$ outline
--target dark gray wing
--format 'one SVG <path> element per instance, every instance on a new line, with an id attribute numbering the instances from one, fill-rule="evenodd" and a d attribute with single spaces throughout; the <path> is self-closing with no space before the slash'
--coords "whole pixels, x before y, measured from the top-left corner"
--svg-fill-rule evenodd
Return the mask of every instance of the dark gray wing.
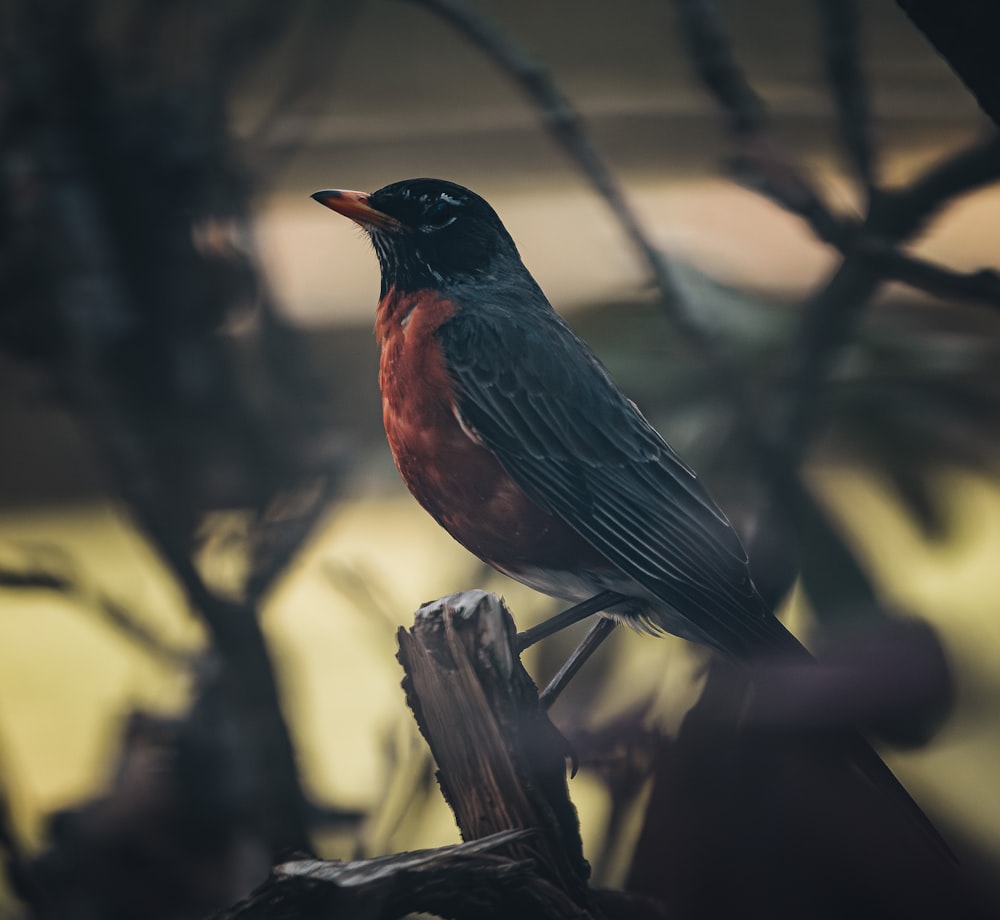
<path id="1" fill-rule="evenodd" d="M 794 640 L 766 608 L 751 582 L 745 550 L 730 524 L 689 469 L 616 386 L 599 360 L 547 305 L 530 311 L 496 308 L 457 313 L 438 333 L 455 384 L 458 407 L 464 422 L 498 458 L 507 472 L 534 502 L 565 520 L 621 571 L 684 617 L 703 641 L 740 658 L 769 647 L 787 649 Z"/>

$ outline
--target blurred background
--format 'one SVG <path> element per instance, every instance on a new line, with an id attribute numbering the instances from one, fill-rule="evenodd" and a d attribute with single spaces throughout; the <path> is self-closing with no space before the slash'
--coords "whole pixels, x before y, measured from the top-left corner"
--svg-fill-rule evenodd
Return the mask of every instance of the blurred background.
<path id="1" fill-rule="evenodd" d="M 174 828 L 155 844 L 149 801 L 173 815 L 179 790 L 214 785 L 206 827 L 225 827 L 225 857 L 161 916 L 194 916 L 235 899 L 308 829 L 322 856 L 348 858 L 453 842 L 457 833 L 399 689 L 395 633 L 424 601 L 475 586 L 502 593 L 522 628 L 556 610 L 551 602 L 487 570 L 450 540 L 403 490 L 382 435 L 372 323 L 379 286 L 377 261 L 361 231 L 308 199 L 320 187 L 372 190 L 404 177 L 439 176 L 474 188 L 497 209 L 540 285 L 654 423 L 698 471 L 754 548 L 754 570 L 795 631 L 811 643 L 845 625 L 839 610 L 873 600 L 932 624 L 951 670 L 951 705 L 885 757 L 930 816 L 985 876 L 1000 870 L 999 574 L 1000 320 L 993 276 L 1000 201 L 992 170 L 955 180 L 906 230 L 875 221 L 860 281 L 848 234 L 960 151 L 989 144 L 991 125 L 967 91 L 892 0 L 862 3 L 859 45 L 840 76 L 829 77 L 830 31 L 814 5 L 781 0 L 718 3 L 725 38 L 767 113 L 751 124 L 723 110 L 698 75 L 699 57 L 673 3 L 470 1 L 469 5 L 541 63 L 569 101 L 653 243 L 670 259 L 676 298 L 667 306 L 645 260 L 522 85 L 429 5 L 418 2 L 45 2 L 4 5 L 0 122 L 0 770 L 6 844 L 22 868 L 40 856 L 42 880 L 105 871 L 68 869 L 93 834 L 127 852 L 166 852 Z M 704 679 L 705 655 L 678 640 L 621 633 L 588 666 L 551 714 L 581 752 L 582 769 L 570 786 L 597 881 L 621 885 L 642 816 L 652 737 L 676 731 Z M 746 427 L 775 434 L 795 479 L 815 501 L 807 515 L 779 509 L 790 493 L 756 456 Z M 541 685 L 580 637 L 580 632 L 532 648 L 524 661 Z M 813 196 L 838 223 L 822 241 Z M 802 185 L 808 204 L 793 214 L 786 205 Z M 276 801 L 283 820 L 246 807 Z M 901 268 L 886 251 L 941 273 Z M 863 94 L 852 109 L 836 80 Z M 22 915 L 8 892 L 0 916 Z M 143 834 L 130 829 L 130 807 L 142 814 Z M 799 406 L 806 422 L 782 428 Z"/>

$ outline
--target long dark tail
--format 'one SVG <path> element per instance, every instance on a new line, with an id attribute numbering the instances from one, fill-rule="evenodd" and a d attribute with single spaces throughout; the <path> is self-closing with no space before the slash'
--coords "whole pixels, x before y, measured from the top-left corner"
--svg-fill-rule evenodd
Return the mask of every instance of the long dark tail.
<path id="1" fill-rule="evenodd" d="M 907 815 L 922 833 L 926 834 L 941 851 L 952 861 L 957 862 L 954 853 L 935 826 L 869 742 L 860 732 L 854 731 L 845 736 L 846 752 L 852 764 L 864 777 L 889 798 L 899 802 Z"/>
<path id="2" fill-rule="evenodd" d="M 832 751 L 847 758 L 850 764 L 889 801 L 898 803 L 901 812 L 907 816 L 920 832 L 928 836 L 941 851 L 953 862 L 957 858 L 940 833 L 913 798 L 861 732 L 853 729 L 845 729 L 834 733 L 830 739 Z M 793 662 L 798 661 L 816 663 L 816 659 L 774 615 L 768 615 L 766 652 Z M 745 664 L 760 662 L 761 651 L 758 647 L 755 654 L 738 655 Z"/>

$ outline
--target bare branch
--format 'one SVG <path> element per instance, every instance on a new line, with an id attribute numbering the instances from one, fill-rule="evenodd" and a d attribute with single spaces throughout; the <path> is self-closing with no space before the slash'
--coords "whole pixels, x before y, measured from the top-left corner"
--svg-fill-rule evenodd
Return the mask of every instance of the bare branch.
<path id="1" fill-rule="evenodd" d="M 729 171 L 742 183 L 758 191 L 807 222 L 817 237 L 837 248 L 846 257 L 836 272 L 805 304 L 799 331 L 783 381 L 787 401 L 779 402 L 776 421 L 766 434 L 754 426 L 739 394 L 735 397 L 741 433 L 753 450 L 761 479 L 767 483 L 772 497 L 760 529 L 790 536 L 789 515 L 798 534 L 809 533 L 822 543 L 822 558 L 838 558 L 837 569 L 856 596 L 853 600 L 874 603 L 875 591 L 863 569 L 837 534 L 801 480 L 798 470 L 819 420 L 825 383 L 838 353 L 872 294 L 884 281 L 899 280 L 939 294 L 992 302 L 996 295 L 994 278 L 987 272 L 964 276 L 898 252 L 897 245 L 913 234 L 952 197 L 995 178 L 999 160 L 994 139 L 962 153 L 921 177 L 906 189 L 873 195 L 876 167 L 867 92 L 859 57 L 859 12 L 853 0 L 820 0 L 827 70 L 845 144 L 856 171 L 869 193 L 869 213 L 863 221 L 837 214 L 803 170 L 790 161 L 768 126 L 765 108 L 737 65 L 717 10 L 711 0 L 678 0 L 680 23 L 698 75 L 726 115 L 737 150 L 728 163 Z M 805 573 L 808 584 L 823 573 Z"/>
<path id="2" fill-rule="evenodd" d="M 828 80 L 836 107 L 841 136 L 855 171 L 870 196 L 876 184 L 876 153 L 872 133 L 869 97 L 862 70 L 860 47 L 860 18 L 857 0 L 819 0 L 821 27 L 820 31 Z"/>
<path id="3" fill-rule="evenodd" d="M 269 508 L 258 518 L 253 529 L 254 546 L 252 556 L 253 567 L 246 584 L 245 590 L 249 605 L 259 606 L 269 591 L 288 568 L 330 505 L 336 489 L 335 477 L 329 475 L 321 476 L 305 496 L 296 496 L 306 507 L 281 519 L 274 508 Z"/>
<path id="4" fill-rule="evenodd" d="M 921 232 L 925 225 L 956 198 L 970 193 L 1000 180 L 1000 134 L 991 131 L 984 138 L 944 158 L 901 189 L 883 191 L 873 209 L 878 219 L 877 230 L 885 236 L 887 241 L 904 240 Z"/>
<path id="5" fill-rule="evenodd" d="M 868 248 L 848 249 L 845 260 L 829 280 L 805 302 L 799 333 L 792 349 L 792 366 L 787 378 L 794 381 L 794 397 L 777 432 L 778 449 L 788 452 L 795 466 L 800 461 L 813 431 L 821 422 L 822 393 L 833 364 L 875 291 L 890 275 L 879 266 L 884 260 L 916 277 L 934 280 L 932 272 L 924 272 L 890 255 L 894 248 L 920 231 L 927 221 L 956 197 L 1000 179 L 1000 136 L 996 135 L 949 156 L 903 188 L 884 191 L 873 201 L 871 210 L 860 230 L 861 238 L 878 241 Z"/>
<path id="6" fill-rule="evenodd" d="M 992 269 L 981 269 L 969 272 L 960 272 L 899 251 L 862 240 L 857 247 L 861 255 L 872 260 L 889 280 L 897 281 L 947 300 L 961 300 L 1000 308 L 1000 273 Z"/>
<path id="7" fill-rule="evenodd" d="M 714 0 L 677 0 L 679 23 L 697 73 L 726 116 L 737 151 L 726 162 L 728 172 L 740 183 L 765 195 L 789 211 L 805 218 L 823 240 L 834 241 L 840 229 L 839 222 L 816 188 L 801 168 L 793 164 L 778 142 L 769 124 L 765 105 L 750 85 L 736 61 Z"/>
<path id="8" fill-rule="evenodd" d="M 840 247 L 845 245 L 846 237 L 853 232 L 858 222 L 846 220 L 835 213 L 803 171 L 794 164 L 776 142 L 771 134 L 760 133 L 742 139 L 739 151 L 727 161 L 726 166 L 731 176 L 742 185 L 763 195 L 784 209 L 804 219 L 819 239 Z"/>
<path id="9" fill-rule="evenodd" d="M 730 129 L 736 135 L 759 134 L 766 129 L 766 110 L 763 102 L 750 85 L 738 67 L 714 0 L 677 0 L 679 23 L 697 73 L 707 88 L 728 116 Z"/>
<path id="10" fill-rule="evenodd" d="M 215 920 L 273 920 L 290 917 L 390 918 L 407 916 L 417 911 L 457 918 L 500 918 L 512 916 L 526 907 L 522 893 L 528 885 L 539 884 L 530 861 L 510 859 L 495 853 L 530 838 L 530 831 L 506 831 L 476 840 L 432 850 L 420 850 L 353 862 L 302 860 L 276 865 L 270 879 L 239 904 L 215 916 Z"/>
<path id="11" fill-rule="evenodd" d="M 2 568 L 0 572 L 0 587 L 9 589 L 50 591 L 66 595 L 70 599 L 81 604 L 83 609 L 95 613 L 115 628 L 120 635 L 134 642 L 144 651 L 172 665 L 187 667 L 193 662 L 194 656 L 184 650 L 172 647 L 165 642 L 122 605 L 104 596 L 67 575 L 43 569 L 20 569 Z"/>

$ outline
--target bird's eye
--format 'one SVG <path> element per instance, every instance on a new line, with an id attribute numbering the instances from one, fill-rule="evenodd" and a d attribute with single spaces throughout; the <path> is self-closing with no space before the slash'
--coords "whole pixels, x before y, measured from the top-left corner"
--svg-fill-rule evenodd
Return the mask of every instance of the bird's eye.
<path id="1" fill-rule="evenodd" d="M 452 207 L 449 203 L 441 201 L 436 203 L 426 211 L 422 225 L 423 229 L 436 230 L 441 229 L 451 224 L 457 217 Z"/>

